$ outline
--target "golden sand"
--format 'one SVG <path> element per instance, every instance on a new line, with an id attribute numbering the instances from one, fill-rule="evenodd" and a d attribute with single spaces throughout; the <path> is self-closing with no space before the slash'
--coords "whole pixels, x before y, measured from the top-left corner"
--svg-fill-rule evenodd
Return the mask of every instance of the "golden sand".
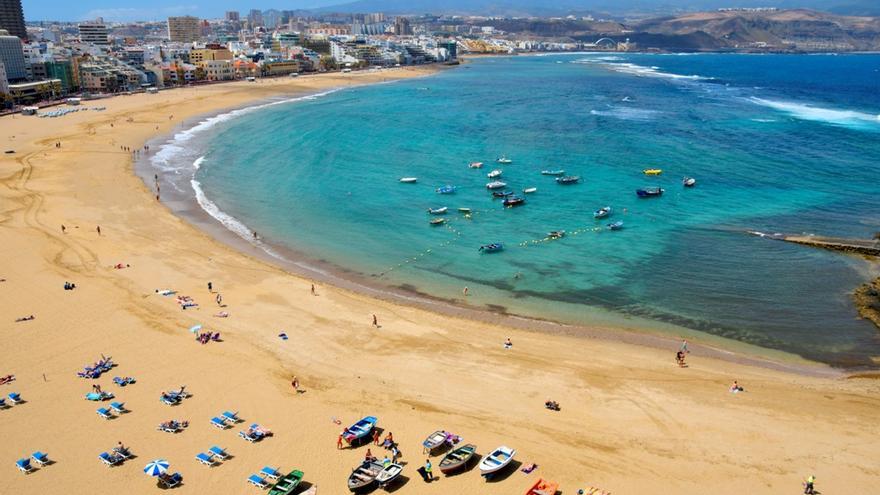
<path id="1" fill-rule="evenodd" d="M 877 442 L 880 386 L 876 380 L 807 377 L 690 355 L 690 368 L 679 369 L 672 360 L 674 350 L 502 328 L 427 312 L 323 285 L 311 296 L 310 282 L 227 247 L 172 215 L 132 172 L 131 155 L 119 147 L 140 148 L 151 136 L 169 132 L 184 119 L 274 96 L 425 74 L 424 70 L 404 69 L 391 73 L 361 73 L 210 86 L 112 98 L 84 106 L 106 105 L 105 112 L 85 111 L 50 120 L 19 116 L 0 118 L 0 147 L 16 153 L 0 155 L 0 292 L 0 375 L 17 375 L 0 393 L 19 392 L 27 402 L 0 411 L 0 493 L 154 493 L 156 482 L 141 471 L 148 460 L 164 458 L 185 477 L 179 493 L 255 493 L 245 479 L 265 466 L 301 469 L 322 494 L 345 494 L 347 474 L 362 460 L 367 448 L 336 450 L 340 428 L 366 415 L 378 415 L 380 427 L 400 442 L 407 479 L 398 494 L 522 494 L 539 476 L 559 482 L 565 495 L 595 485 L 616 494 L 796 494 L 804 477 L 815 473 L 820 491 L 830 494 L 876 493 L 880 475 L 880 446 Z M 484 453 L 503 443 L 517 449 L 516 460 L 539 465 L 531 475 L 515 470 L 493 482 L 483 482 L 476 469 L 426 485 L 415 472 L 422 463 L 421 440 L 438 428 L 458 433 Z M 94 382 L 114 393 L 131 411 L 107 422 L 94 412 L 102 404 L 83 399 Z M 75 373 L 104 353 L 120 365 L 97 381 L 78 378 Z M 17 473 L 14 462 L 40 449 L 56 462 L 28 475 Z M 137 458 L 111 469 L 97 459 L 119 441 L 129 446 Z M 233 458 L 212 469 L 199 464 L 194 457 L 214 444 L 226 448 Z M 254 421 L 274 431 L 274 436 L 254 445 L 236 435 Z M 193 396 L 174 408 L 159 403 L 159 393 L 185 384 Z M 225 410 L 238 411 L 245 422 L 220 432 L 208 420 Z M 197 323 L 222 334 L 223 341 L 200 345 L 187 330 Z M 154 291 L 167 288 L 192 297 L 201 306 L 183 311 L 173 300 Z M 172 418 L 189 420 L 190 426 L 178 435 L 156 431 L 158 423 Z M 206 286 L 209 280 L 222 295 L 229 318 L 212 317 L 219 310 Z M 138 382 L 123 388 L 111 384 L 112 376 L 134 376 Z M 547 397 L 561 402 L 562 410 L 554 413 L 542 407 Z M 297 374 L 306 393 L 295 394 L 289 382 Z M 747 389 L 743 394 L 727 392 L 734 378 Z M 16 318 L 32 314 L 36 320 L 14 324 Z M 63 281 L 75 282 L 75 291 L 63 291 Z M 515 345 L 506 351 L 501 344 L 508 335 Z M 377 314 L 381 328 L 371 326 L 371 314 Z"/>

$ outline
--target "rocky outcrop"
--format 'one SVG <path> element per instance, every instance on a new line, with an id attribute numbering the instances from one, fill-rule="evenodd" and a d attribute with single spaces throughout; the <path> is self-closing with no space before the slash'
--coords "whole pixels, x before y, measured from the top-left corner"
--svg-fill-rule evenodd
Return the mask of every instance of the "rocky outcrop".
<path id="1" fill-rule="evenodd" d="M 864 284 L 855 290 L 854 297 L 855 302 L 861 317 L 871 320 L 880 329 L 880 277 L 871 282 Z"/>

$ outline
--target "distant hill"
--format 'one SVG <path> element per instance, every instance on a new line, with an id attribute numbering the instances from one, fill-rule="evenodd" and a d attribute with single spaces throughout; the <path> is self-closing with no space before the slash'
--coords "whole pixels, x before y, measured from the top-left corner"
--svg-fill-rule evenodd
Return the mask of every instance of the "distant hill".
<path id="1" fill-rule="evenodd" d="M 787 9 L 807 8 L 846 15 L 880 15 L 880 1 L 876 0 L 443 0 L 358 0 L 350 2 L 342 2 L 319 10 L 326 11 L 349 12 L 378 12 L 410 14 L 467 14 L 476 15 L 543 16 L 566 15 L 572 13 L 604 13 L 622 16 L 637 14 L 664 14 L 712 10 L 727 7 L 775 7 Z"/>

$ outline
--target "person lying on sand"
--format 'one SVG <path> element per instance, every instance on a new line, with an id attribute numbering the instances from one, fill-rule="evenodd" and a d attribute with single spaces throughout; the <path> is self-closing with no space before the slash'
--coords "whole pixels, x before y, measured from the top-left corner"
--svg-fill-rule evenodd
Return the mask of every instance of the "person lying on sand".
<path id="1" fill-rule="evenodd" d="M 177 292 L 176 291 L 169 289 L 156 289 L 155 292 L 163 296 L 168 296 L 173 295 Z"/>
<path id="2" fill-rule="evenodd" d="M 15 321 L 15 322 L 19 322 L 30 321 L 35 319 L 35 316 L 33 315 L 29 315 L 29 316 L 17 318 Z"/>
<path id="3" fill-rule="evenodd" d="M 225 311 L 221 311 L 217 313 L 216 313 L 213 315 L 214 317 L 225 318 L 229 316 L 229 313 Z"/>
<path id="4" fill-rule="evenodd" d="M 555 401 L 548 399 L 545 403 L 545 407 L 550 410 L 559 411 L 560 409 L 559 403 Z"/>
<path id="5" fill-rule="evenodd" d="M 116 269 L 122 269 L 130 267 L 130 265 L 128 264 L 118 263 L 113 267 Z"/>
<path id="6" fill-rule="evenodd" d="M 11 375 L 3 376 L 5 377 L 0 377 L 0 385 L 3 385 L 11 382 L 15 380 L 15 376 L 10 374 Z"/>

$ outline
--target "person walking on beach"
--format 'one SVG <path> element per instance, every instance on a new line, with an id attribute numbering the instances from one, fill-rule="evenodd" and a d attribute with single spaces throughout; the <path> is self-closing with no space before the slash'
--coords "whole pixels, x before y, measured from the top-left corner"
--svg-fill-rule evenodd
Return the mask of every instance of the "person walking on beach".
<path id="1" fill-rule="evenodd" d="M 215 300 L 218 305 L 218 306 L 222 307 L 222 295 L 219 293 L 216 294 Z"/>
<path id="2" fill-rule="evenodd" d="M 392 445 L 391 450 L 392 458 L 392 462 L 396 464 L 398 463 L 398 460 L 401 455 L 400 451 L 396 445 Z"/>
<path id="3" fill-rule="evenodd" d="M 816 479 L 814 475 L 810 475 L 804 482 L 804 495 L 814 495 L 816 492 L 814 486 Z"/>
<path id="4" fill-rule="evenodd" d="M 63 234 L 66 233 L 66 228 L 64 224 L 61 224 L 61 230 Z"/>
<path id="5" fill-rule="evenodd" d="M 468 296 L 469 289 L 466 285 L 463 290 L 463 294 L 464 296 Z"/>
<path id="6" fill-rule="evenodd" d="M 378 446 L 380 443 L 380 434 L 378 430 L 376 429 L 374 429 L 373 434 L 373 444 Z"/>
<path id="7" fill-rule="evenodd" d="M 344 441 L 343 434 L 341 434 L 338 436 L 337 443 L 337 449 L 343 449 L 344 447 Z"/>
<path id="8" fill-rule="evenodd" d="M 434 479 L 433 473 L 432 470 L 432 464 L 430 460 L 431 459 L 426 459 L 426 462 L 424 468 L 427 476 L 429 480 L 433 481 Z"/>
<path id="9" fill-rule="evenodd" d="M 685 340 L 683 339 L 679 350 L 683 353 L 689 353 L 687 340 Z"/>
<path id="10" fill-rule="evenodd" d="M 378 317 L 374 314 L 372 314 L 372 324 L 373 326 L 378 328 L 379 326 L 377 318 Z"/>
<path id="11" fill-rule="evenodd" d="M 101 230 L 100 226 L 97 226 L 96 229 L 98 235 L 100 236 L 101 234 Z"/>
<path id="12" fill-rule="evenodd" d="M 294 376 L 292 382 L 291 381 L 292 386 L 297 394 L 299 391 L 299 381 L 297 376 Z"/>
<path id="13" fill-rule="evenodd" d="M 311 295 L 315 296 L 316 294 L 316 289 L 314 283 L 312 283 L 311 286 Z"/>
<path id="14" fill-rule="evenodd" d="M 211 281 L 210 280 L 207 284 L 208 289 L 210 293 L 213 293 L 213 285 Z"/>

